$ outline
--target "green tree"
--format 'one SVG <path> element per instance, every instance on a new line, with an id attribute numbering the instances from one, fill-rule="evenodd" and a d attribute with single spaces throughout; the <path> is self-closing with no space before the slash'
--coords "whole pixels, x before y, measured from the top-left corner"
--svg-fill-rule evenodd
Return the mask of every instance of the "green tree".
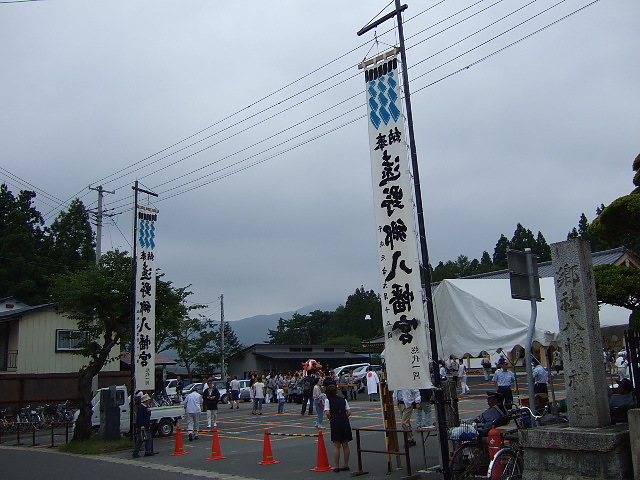
<path id="1" fill-rule="evenodd" d="M 508 265 L 507 256 L 507 249 L 511 248 L 509 240 L 502 234 L 499 239 L 495 247 L 493 255 L 493 264 L 495 269 L 506 269 Z"/>
<path id="2" fill-rule="evenodd" d="M 585 214 L 582 213 L 579 220 L 577 228 L 575 227 L 571 230 L 567 236 L 567 239 L 581 238 L 590 242 L 591 251 L 596 252 L 616 247 L 619 244 L 607 242 L 596 235 L 591 231 L 591 226 Z M 604 209 L 604 205 L 595 209 L 598 216 Z"/>
<path id="3" fill-rule="evenodd" d="M 532 251 L 538 258 L 538 262 L 551 261 L 551 249 L 542 233 L 539 230 L 537 236 L 535 243 L 535 245 L 532 249 Z"/>
<path id="4" fill-rule="evenodd" d="M 51 291 L 53 301 L 64 314 L 77 322 L 78 330 L 82 331 L 85 337 L 79 353 L 87 358 L 88 363 L 79 370 L 79 388 L 80 410 L 74 433 L 74 439 L 88 439 L 91 433 L 91 386 L 93 377 L 101 370 L 108 360 L 112 349 L 119 342 L 130 341 L 131 325 L 132 261 L 126 252 L 111 251 L 104 254 L 97 265 L 93 264 L 84 269 L 65 272 L 54 277 Z M 159 336 L 163 336 L 164 324 L 167 318 L 172 318 L 173 312 L 190 311 L 177 306 L 175 302 L 183 302 L 188 295 L 183 291 L 178 294 L 158 294 L 156 298 L 156 331 Z M 159 293 L 172 286 L 157 278 L 156 288 Z"/>
<path id="5" fill-rule="evenodd" d="M 510 248 L 514 250 L 523 251 L 527 248 L 535 249 L 536 245 L 536 241 L 531 230 L 525 228 L 518 222 L 516 229 L 512 238 L 510 242 Z"/>
<path id="6" fill-rule="evenodd" d="M 493 270 L 493 262 L 491 257 L 489 253 L 485 250 L 482 255 L 481 258 L 480 262 L 479 271 L 478 273 L 485 273 Z"/>
<path id="7" fill-rule="evenodd" d="M 191 353 L 193 357 L 193 363 L 198 372 L 203 375 L 213 374 L 215 366 L 221 370 L 222 350 L 222 339 L 220 331 L 220 325 L 216 322 L 211 321 L 207 324 L 207 328 L 202 333 L 200 339 L 196 339 L 196 344 L 195 348 Z M 225 359 L 245 348 L 239 341 L 229 321 L 224 323 L 224 353 Z"/>
<path id="8" fill-rule="evenodd" d="M 600 302 L 623 307 L 631 310 L 629 322 L 630 328 L 636 330 L 640 330 L 640 270 L 633 268 L 620 265 L 600 265 L 593 268 L 594 272 L 598 301 Z"/>
<path id="9" fill-rule="evenodd" d="M 458 265 L 450 260 L 445 263 L 439 262 L 435 269 L 433 271 L 432 278 L 432 282 L 439 282 L 445 279 L 458 278 L 459 274 Z"/>
<path id="10" fill-rule="evenodd" d="M 589 228 L 589 232 L 593 235 L 605 241 L 620 245 L 623 245 L 635 251 L 636 253 L 640 251 L 640 155 L 638 155 L 633 162 L 633 170 L 635 173 L 633 182 L 636 187 L 631 193 L 615 200 L 608 206 L 602 210 Z"/>
<path id="11" fill-rule="evenodd" d="M 1 184 L 0 189 L 0 260 L 0 297 L 14 296 L 30 304 L 38 304 L 47 302 L 49 257 L 48 253 L 50 243 L 42 216 L 32 205 L 36 195 L 33 191 L 21 191 L 17 198 L 9 191 L 6 184 Z"/>
<path id="12" fill-rule="evenodd" d="M 130 332 L 131 259 L 121 252 L 108 252 L 102 258 L 98 266 L 93 265 L 83 270 L 62 274 L 55 277 L 52 289 L 53 300 L 63 313 L 72 319 L 77 321 L 78 329 L 87 334 L 80 353 L 88 358 L 88 364 L 81 368 L 79 374 L 79 395 L 80 403 L 79 416 L 74 429 L 74 439 L 81 440 L 90 438 L 91 432 L 91 386 L 93 377 L 98 374 L 106 363 L 113 347 Z"/>
<path id="13" fill-rule="evenodd" d="M 366 291 L 362 286 L 348 297 L 344 305 L 340 305 L 330 317 L 329 326 L 323 339 L 323 343 L 328 344 L 332 343 L 348 345 L 353 348 L 361 348 L 363 340 L 373 338 L 382 335 L 383 331 L 382 320 L 382 309 L 379 295 L 372 290 Z M 350 343 L 345 343 L 345 340 L 337 341 L 342 338 L 351 339 Z M 368 315 L 371 319 L 367 320 Z"/>
<path id="14" fill-rule="evenodd" d="M 202 350 L 207 348 L 207 333 L 209 328 L 213 328 L 213 324 L 210 320 L 203 317 L 195 318 L 186 316 L 178 320 L 179 329 L 175 332 L 174 336 L 169 346 L 175 350 L 178 358 L 177 363 L 186 369 L 190 382 L 193 382 L 194 369 L 197 369 L 200 363 L 202 354 L 208 354 Z"/>
<path id="15" fill-rule="evenodd" d="M 290 320 L 280 318 L 276 330 L 269 329 L 268 334 L 270 338 L 268 343 L 273 344 L 302 344 L 304 345 L 321 344 L 323 339 L 323 332 L 329 324 L 331 312 L 316 310 L 307 315 L 302 315 L 295 312 Z"/>
<path id="16" fill-rule="evenodd" d="M 155 339 L 156 341 L 156 351 L 161 352 L 173 348 L 173 342 L 176 337 L 180 335 L 183 327 L 183 320 L 189 318 L 191 312 L 207 307 L 204 305 L 196 304 L 187 306 L 186 302 L 188 297 L 193 294 L 189 289 L 191 285 L 184 287 L 174 287 L 173 282 L 164 280 L 165 273 L 157 274 L 156 291 L 156 325 L 161 327 L 156 329 Z"/>
<path id="17" fill-rule="evenodd" d="M 95 237 L 90 224 L 89 213 L 79 199 L 75 199 L 71 203 L 68 210 L 59 214 L 50 227 L 52 242 L 50 257 L 53 264 L 61 264 L 65 268 L 58 268 L 59 272 L 66 268 L 83 268 L 95 262 Z"/>

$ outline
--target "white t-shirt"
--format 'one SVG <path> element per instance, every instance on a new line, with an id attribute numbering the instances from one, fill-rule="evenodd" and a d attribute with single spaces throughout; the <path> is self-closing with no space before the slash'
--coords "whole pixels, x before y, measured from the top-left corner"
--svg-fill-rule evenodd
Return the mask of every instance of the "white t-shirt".
<path id="1" fill-rule="evenodd" d="M 255 398 L 264 398 L 264 384 L 261 382 L 257 382 L 253 384 L 254 399 Z"/>
<path id="2" fill-rule="evenodd" d="M 324 401 L 324 411 L 330 411 L 330 405 L 329 400 L 327 397 Z M 350 409 L 350 407 L 347 400 L 345 398 L 345 411 L 349 411 Z"/>

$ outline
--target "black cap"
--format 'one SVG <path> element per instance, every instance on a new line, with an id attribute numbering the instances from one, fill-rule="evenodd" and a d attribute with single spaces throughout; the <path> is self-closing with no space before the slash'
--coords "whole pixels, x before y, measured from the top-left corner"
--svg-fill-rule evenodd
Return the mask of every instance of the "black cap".
<path id="1" fill-rule="evenodd" d="M 501 394 L 498 392 L 491 391 L 487 391 L 486 393 L 488 398 L 494 398 L 498 400 L 502 400 L 502 394 Z"/>

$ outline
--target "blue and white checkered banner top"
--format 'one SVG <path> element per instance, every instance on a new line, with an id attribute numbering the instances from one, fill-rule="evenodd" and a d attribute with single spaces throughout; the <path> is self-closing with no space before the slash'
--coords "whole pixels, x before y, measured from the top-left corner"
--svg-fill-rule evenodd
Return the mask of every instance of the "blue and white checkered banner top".
<path id="1" fill-rule="evenodd" d="M 154 240 L 155 238 L 155 222 L 147 220 L 141 220 L 139 226 L 139 242 L 142 247 L 146 249 L 155 249 L 155 244 Z"/>
<path id="2" fill-rule="evenodd" d="M 396 123 L 400 117 L 401 113 L 398 103 L 400 99 L 397 90 L 398 83 L 397 74 L 397 59 L 395 58 L 385 63 L 366 71 L 365 76 L 367 83 L 367 99 L 369 107 L 369 119 L 371 123 L 377 131 L 383 125 L 388 126 L 391 121 Z"/>

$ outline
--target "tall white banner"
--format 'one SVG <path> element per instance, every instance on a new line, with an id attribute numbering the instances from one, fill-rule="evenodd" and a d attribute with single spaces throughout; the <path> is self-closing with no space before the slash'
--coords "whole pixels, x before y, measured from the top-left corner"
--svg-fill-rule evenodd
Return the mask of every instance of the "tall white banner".
<path id="1" fill-rule="evenodd" d="M 415 388 L 432 388 L 429 366 L 430 354 L 420 275 L 420 264 L 412 183 L 407 154 L 407 142 L 404 138 L 404 119 L 401 112 L 401 98 L 399 86 L 398 61 L 395 55 L 383 62 L 365 70 L 371 162 L 380 276 L 382 309 L 385 341 L 385 357 L 388 385 L 391 390 Z"/>
<path id="2" fill-rule="evenodd" d="M 135 328 L 134 349 L 135 375 L 136 389 L 141 390 L 155 390 L 155 300 L 156 296 L 155 237 L 155 226 L 157 219 L 158 210 L 137 206 L 136 211 L 137 230 L 136 247 L 137 252 L 136 267 Z"/>

